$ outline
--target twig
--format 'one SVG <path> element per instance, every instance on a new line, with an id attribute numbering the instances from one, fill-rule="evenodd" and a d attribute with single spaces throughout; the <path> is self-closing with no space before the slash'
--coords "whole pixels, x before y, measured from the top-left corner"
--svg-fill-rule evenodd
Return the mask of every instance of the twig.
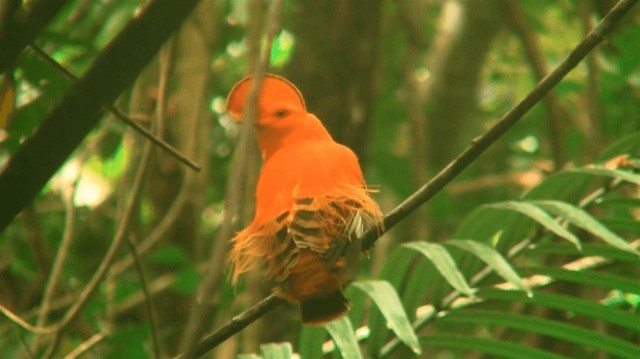
<path id="1" fill-rule="evenodd" d="M 157 225 L 155 225 L 151 233 L 135 247 L 139 255 L 143 255 L 157 244 L 175 223 L 176 219 L 180 214 L 186 203 L 189 196 L 187 189 L 183 186 L 166 213 Z M 128 255 L 117 262 L 115 262 L 111 268 L 111 273 L 114 275 L 119 275 L 132 265 L 134 262 L 132 255 Z"/>
<path id="2" fill-rule="evenodd" d="M 72 351 L 65 356 L 64 359 L 73 359 L 77 358 L 83 354 L 95 345 L 107 337 L 108 333 L 104 331 L 97 333 L 77 347 Z"/>
<path id="3" fill-rule="evenodd" d="M 114 238 L 98 268 L 91 279 L 84 288 L 72 306 L 65 314 L 60 321 L 55 324 L 45 327 L 32 326 L 8 310 L 4 306 L 0 305 L 0 311 L 17 324 L 25 329 L 37 334 L 50 334 L 58 332 L 62 330 L 76 317 L 87 301 L 97 286 L 103 279 L 110 265 L 119 249 L 124 242 L 128 233 L 134 210 L 141 194 L 142 185 L 151 152 L 151 144 L 147 141 L 144 148 L 140 163 L 138 167 L 128 204 Z"/>
<path id="4" fill-rule="evenodd" d="M 363 237 L 363 249 L 369 249 L 382 234 L 396 225 L 432 197 L 471 163 L 476 158 L 521 118 L 573 68 L 579 63 L 582 58 L 597 45 L 604 40 L 604 36 L 610 32 L 615 24 L 633 7 L 638 0 L 621 0 L 607 15 L 596 28 L 575 47 L 566 60 L 561 63 L 557 68 L 537 85 L 522 101 L 506 114 L 502 118 L 496 125 L 475 140 L 453 161 L 431 180 L 397 207 L 384 217 L 385 226 L 384 231 L 370 230 Z M 241 317 L 248 324 L 256 320 L 269 311 L 256 312 L 252 307 L 235 318 Z M 227 332 L 226 326 L 236 326 L 232 323 L 228 323 L 216 331 L 216 333 Z M 266 298 L 263 302 L 276 300 L 271 297 Z M 243 329 L 239 328 L 231 333 L 228 337 Z M 209 343 L 220 343 L 223 341 L 214 341 L 212 337 Z"/>
<path id="5" fill-rule="evenodd" d="M 548 73 L 548 69 L 542 51 L 528 20 L 526 15 L 520 3 L 515 0 L 502 0 L 511 18 L 511 22 L 522 42 L 524 49 L 538 81 L 542 80 Z M 562 168 L 566 162 L 566 153 L 562 136 L 564 132 L 563 120 L 569 116 L 568 111 L 565 111 L 560 101 L 554 91 L 550 91 L 549 93 L 543 100 L 546 104 L 549 127 L 549 134 L 551 146 L 552 156 L 556 168 Z"/>
<path id="6" fill-rule="evenodd" d="M 146 312 L 149 322 L 152 346 L 155 359 L 160 358 L 160 352 L 156 326 L 156 322 L 154 318 L 154 314 L 153 305 L 149 291 L 148 284 L 143 269 L 141 260 L 137 253 L 135 245 L 129 236 L 128 236 L 127 242 L 130 252 L 134 260 L 135 266 L 140 282 L 143 295 Z"/>
<path id="7" fill-rule="evenodd" d="M 154 135 L 112 104 L 105 105 L 105 109 L 134 130 L 157 146 L 164 150 L 176 159 L 195 171 L 199 172 L 201 168 L 198 164 L 188 158 L 158 136 Z M 63 74 L 63 76 L 73 83 L 77 82 L 79 80 L 77 76 L 72 73 L 50 56 L 46 52 L 36 45 L 32 43 L 30 47 L 35 53 L 56 70 Z"/>
<path id="8" fill-rule="evenodd" d="M 260 89 L 269 64 L 271 48 L 280 26 L 280 17 L 283 5 L 282 0 L 274 0 L 270 4 L 265 30 L 266 44 L 254 71 L 254 84 L 248 95 L 239 141 L 236 151 L 236 156 L 228 183 L 229 187 L 225 198 L 224 219 L 219 229 L 214 242 L 213 250 L 210 257 L 210 264 L 198 291 L 202 304 L 195 304 L 192 308 L 180 349 L 186 359 L 195 357 L 195 346 L 202 333 L 205 314 L 208 311 L 206 301 L 210 299 L 221 278 L 224 265 L 220 255 L 226 252 L 227 243 L 233 232 L 235 225 L 234 220 L 239 212 L 243 198 L 243 191 L 242 180 L 245 176 L 247 164 L 247 156 L 249 152 L 251 136 L 257 115 L 257 107 Z"/>
<path id="9" fill-rule="evenodd" d="M 188 15 L 199 0 L 154 0 L 147 4 L 98 55 L 79 81 L 71 86 L 63 98 L 49 113 L 34 132 L 9 159 L 5 167 L 0 174 L 0 198 L 4 199 L 0 211 L 0 232 L 8 225 L 22 208 L 30 202 L 87 135 L 97 124 L 102 116 L 102 109 L 107 104 L 113 102 L 122 91 L 129 86 L 141 70 L 152 58 L 160 47 Z"/>
<path id="10" fill-rule="evenodd" d="M 258 318 L 286 302 L 286 301 L 272 294 L 261 301 L 246 311 L 230 320 L 226 325 L 221 327 L 217 330 L 203 338 L 195 347 L 193 351 L 193 357 L 198 357 L 203 355 L 250 324 Z M 177 358 L 184 358 L 183 354 L 176 357 Z"/>
<path id="11" fill-rule="evenodd" d="M 74 237 L 75 207 L 73 200 L 79 179 L 79 175 L 67 188 L 63 188 L 63 193 L 66 215 L 63 236 L 62 240 L 56 254 L 51 270 L 48 281 L 45 286 L 43 297 L 41 304 L 37 321 L 37 326 L 42 327 L 46 324 L 50 310 L 51 303 L 54 298 L 55 291 L 58 285 L 64 263 L 68 254 Z M 33 348 L 36 353 L 40 342 L 40 337 L 36 337 L 33 344 Z"/>
<path id="12" fill-rule="evenodd" d="M 586 109 L 584 122 L 582 121 L 584 134 L 589 141 L 589 147 L 593 156 L 600 150 L 602 143 L 602 130 L 599 119 L 600 115 L 599 96 L 599 67 L 597 59 L 597 53 L 592 52 L 587 57 L 585 62 L 587 69 L 587 81 L 585 90 L 583 95 L 583 99 Z M 592 17 L 592 11 L 593 3 L 586 1 L 579 1 L 577 5 L 579 13 L 583 23 L 584 33 L 587 33 L 593 30 L 594 24 Z"/>
<path id="13" fill-rule="evenodd" d="M 69 0 L 37 0 L 31 2 L 30 10 L 27 12 L 25 6 L 18 9 L 15 0 L 11 6 L 7 0 L 2 2 L 3 11 L 11 11 L 11 14 L 2 14 L 7 17 L 1 20 L 8 21 L 0 24 L 4 28 L 0 32 L 0 50 L 0 74 L 11 68 L 18 57 L 21 53 L 37 36 L 66 4 Z"/>

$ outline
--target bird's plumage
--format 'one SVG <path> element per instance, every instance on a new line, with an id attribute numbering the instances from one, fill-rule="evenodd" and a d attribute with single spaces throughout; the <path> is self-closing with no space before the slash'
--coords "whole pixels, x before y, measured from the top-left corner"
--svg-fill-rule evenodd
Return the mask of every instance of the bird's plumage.
<path id="1" fill-rule="evenodd" d="M 264 161 L 256 191 L 256 213 L 253 221 L 233 239 L 233 248 L 230 254 L 234 280 L 261 261 L 266 262 L 267 274 L 278 283 L 277 294 L 285 299 L 301 302 L 303 323 L 318 324 L 332 320 L 346 313 L 348 304 L 341 291 L 344 284 L 355 277 L 360 249 L 359 237 L 369 227 L 381 226 L 382 215 L 377 205 L 370 197 L 356 156 L 350 149 L 334 141 L 318 119 L 313 114 L 307 113 L 302 96 L 295 86 L 283 78 L 273 75 L 266 76 L 258 103 L 257 136 Z M 227 99 L 228 111 L 237 120 L 241 119 L 249 90 L 253 84 L 253 77 L 247 77 L 234 86 Z"/>

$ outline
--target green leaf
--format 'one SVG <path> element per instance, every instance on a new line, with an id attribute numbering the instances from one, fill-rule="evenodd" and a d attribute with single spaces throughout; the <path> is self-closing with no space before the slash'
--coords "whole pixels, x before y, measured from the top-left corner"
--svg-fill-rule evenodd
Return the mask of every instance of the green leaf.
<path id="1" fill-rule="evenodd" d="M 616 248 L 608 245 L 600 244 L 587 244 L 583 246 L 583 250 L 579 253 L 573 245 L 566 245 L 563 243 L 544 243 L 533 246 L 528 253 L 531 255 L 538 255 L 541 253 L 564 254 L 581 257 L 588 256 L 600 256 L 614 261 L 637 264 L 638 260 L 636 255 Z"/>
<path id="2" fill-rule="evenodd" d="M 529 270 L 538 274 L 548 276 L 558 280 L 562 280 L 589 285 L 621 290 L 621 291 L 640 294 L 640 282 L 636 278 L 630 279 L 609 273 L 602 273 L 591 271 L 583 271 L 567 270 L 555 267 L 534 267 Z"/>
<path id="3" fill-rule="evenodd" d="M 423 242 L 411 242 L 409 243 L 403 244 L 403 247 L 417 251 L 423 255 L 433 263 L 436 268 L 447 281 L 456 289 L 468 296 L 473 297 L 473 291 L 468 284 L 466 280 L 449 253 L 442 245 Z"/>
<path id="4" fill-rule="evenodd" d="M 254 353 L 250 354 L 240 354 L 236 356 L 236 359 L 262 359 L 262 357 Z"/>
<path id="5" fill-rule="evenodd" d="M 608 148 L 603 151 L 597 158 L 604 161 L 610 159 L 618 155 L 627 154 L 631 154 L 633 155 L 640 152 L 640 132 L 636 132 L 616 142 Z"/>
<path id="6" fill-rule="evenodd" d="M 322 357 L 323 352 L 321 347 L 326 339 L 326 331 L 324 328 L 316 326 L 303 326 L 302 329 L 299 342 L 299 353 L 301 358 L 318 358 Z"/>
<path id="7" fill-rule="evenodd" d="M 403 342 L 413 350 L 417 355 L 421 354 L 421 350 L 415 333 L 409 321 L 395 289 L 387 281 L 375 280 L 368 281 L 359 281 L 352 284 L 355 287 L 366 293 L 375 303 L 387 321 L 388 325 L 398 337 Z"/>
<path id="8" fill-rule="evenodd" d="M 639 253 L 624 240 L 609 230 L 585 211 L 570 204 L 561 201 L 544 200 L 540 201 L 535 201 L 533 202 L 546 210 L 555 214 L 563 217 L 575 225 L 587 231 L 600 238 L 611 245 L 622 250 L 639 255 Z"/>
<path id="9" fill-rule="evenodd" d="M 150 255 L 149 258 L 150 262 L 157 264 L 168 265 L 180 265 L 189 263 L 189 258 L 186 253 L 184 249 L 176 245 L 172 244 L 168 244 L 159 248 Z"/>
<path id="10" fill-rule="evenodd" d="M 294 51 L 295 45 L 295 36 L 290 32 L 283 29 L 277 37 L 276 37 L 272 46 L 270 56 L 270 60 L 271 66 L 276 67 L 282 67 L 288 63 Z"/>
<path id="11" fill-rule="evenodd" d="M 572 296 L 557 294 L 540 292 L 536 292 L 533 297 L 528 297 L 521 292 L 495 289 L 483 289 L 478 291 L 477 297 L 487 300 L 495 300 L 528 304 L 537 304 L 546 307 L 596 319 L 602 320 L 617 326 L 637 331 L 640 330 L 640 322 L 634 317 L 624 312 L 606 307 L 600 304 Z"/>
<path id="12" fill-rule="evenodd" d="M 600 222 L 604 224 L 609 228 L 614 229 L 621 232 L 626 232 L 636 234 L 640 234 L 640 222 L 636 219 L 612 218 L 600 218 Z"/>
<path id="13" fill-rule="evenodd" d="M 631 343 L 614 337 L 601 334 L 580 327 L 559 322 L 525 315 L 501 312 L 474 310 L 465 310 L 463 311 L 453 311 L 443 317 L 443 321 L 459 324 L 477 324 L 483 326 L 499 326 L 521 330 L 530 333 L 536 333 L 573 343 L 603 351 L 617 357 L 632 358 L 640 358 L 640 347 Z"/>
<path id="14" fill-rule="evenodd" d="M 333 339 L 337 347 L 338 347 L 343 358 L 362 358 L 362 356 L 351 322 L 348 317 L 344 316 L 327 324 L 325 327 L 327 331 Z"/>
<path id="15" fill-rule="evenodd" d="M 478 352 L 488 354 L 493 357 L 515 358 L 524 359 L 563 359 L 564 357 L 541 350 L 532 348 L 524 345 L 482 338 L 476 337 L 468 337 L 446 334 L 438 334 L 420 337 L 420 341 L 423 345 L 435 347 L 469 351 L 474 353 Z"/>
<path id="16" fill-rule="evenodd" d="M 260 346 L 260 353 L 264 359 L 290 359 L 293 353 L 291 344 L 287 342 L 283 343 L 275 343 L 265 344 Z"/>
<path id="17" fill-rule="evenodd" d="M 574 244 L 577 248 L 581 249 L 581 243 L 577 237 L 563 227 L 555 220 L 540 208 L 528 202 L 523 202 L 509 201 L 489 205 L 486 207 L 515 211 L 524 214 L 542 225 L 550 231 L 562 238 L 563 238 Z"/>
<path id="18" fill-rule="evenodd" d="M 452 240 L 445 243 L 450 244 L 472 253 L 483 261 L 493 269 L 493 270 L 507 281 L 516 287 L 524 291 L 530 296 L 532 293 L 531 288 L 527 285 L 500 253 L 488 245 L 486 244 L 470 240 Z"/>
<path id="19" fill-rule="evenodd" d="M 192 267 L 189 267 L 178 272 L 172 286 L 173 291 L 178 294 L 183 295 L 189 295 L 194 294 L 198 286 L 200 279 L 200 274 L 196 268 Z"/>
<path id="20" fill-rule="evenodd" d="M 620 170 L 614 169 L 608 169 L 604 167 L 596 166 L 592 167 L 585 167 L 572 169 L 567 172 L 588 174 L 608 177 L 621 179 L 627 182 L 633 183 L 640 186 L 640 175 L 627 171 Z"/>

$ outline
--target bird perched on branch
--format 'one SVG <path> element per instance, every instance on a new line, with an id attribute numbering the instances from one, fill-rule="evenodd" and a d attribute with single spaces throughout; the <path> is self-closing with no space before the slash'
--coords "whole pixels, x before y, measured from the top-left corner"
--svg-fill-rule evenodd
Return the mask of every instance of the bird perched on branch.
<path id="1" fill-rule="evenodd" d="M 233 238 L 233 247 L 230 253 L 230 260 L 233 266 L 233 281 L 237 284 L 238 276 L 261 262 L 266 263 L 266 274 L 277 283 L 275 294 L 287 300 L 300 303 L 302 323 L 313 325 L 320 325 L 345 315 L 349 308 L 348 300 L 343 296 L 342 286 L 354 278 L 357 272 L 358 257 L 361 250 L 360 238 L 367 229 L 382 226 L 382 212 L 369 195 L 356 155 L 347 147 L 335 142 L 317 117 L 307 112 L 301 92 L 290 81 L 275 75 L 266 75 L 259 97 L 255 127 L 264 163 L 260 173 L 256 191 L 256 212 L 253 221 Z M 249 93 L 255 81 L 250 75 L 238 82 L 229 93 L 227 100 L 227 110 L 236 121 L 241 122 Z"/>

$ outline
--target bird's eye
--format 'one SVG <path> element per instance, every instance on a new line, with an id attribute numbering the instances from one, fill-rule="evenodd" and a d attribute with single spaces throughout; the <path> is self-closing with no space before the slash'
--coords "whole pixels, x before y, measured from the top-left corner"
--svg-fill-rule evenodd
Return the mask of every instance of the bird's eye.
<path id="1" fill-rule="evenodd" d="M 286 117 L 289 113 L 288 111 L 284 109 L 280 109 L 275 112 L 275 116 L 278 118 L 282 118 Z"/>

